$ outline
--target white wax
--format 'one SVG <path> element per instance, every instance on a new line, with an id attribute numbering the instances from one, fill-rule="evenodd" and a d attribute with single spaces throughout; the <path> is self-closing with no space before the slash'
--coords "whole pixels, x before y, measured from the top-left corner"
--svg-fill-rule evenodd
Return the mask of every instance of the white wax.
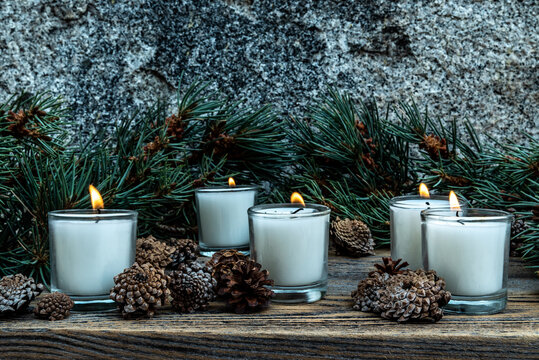
<path id="1" fill-rule="evenodd" d="M 409 268 L 414 270 L 423 268 L 423 263 L 421 247 L 421 218 L 420 214 L 422 210 L 438 208 L 449 208 L 449 200 L 418 199 L 414 200 L 408 200 L 397 201 L 396 206 L 390 206 L 390 221 L 391 243 L 391 258 L 396 259 L 401 258 L 409 263 Z"/>
<path id="2" fill-rule="evenodd" d="M 324 279 L 327 275 L 327 259 L 329 228 L 329 214 L 324 216 L 285 218 L 268 218 L 257 216 L 251 217 L 254 245 L 253 243 L 255 260 L 261 264 L 263 268 L 269 270 L 269 277 L 274 280 L 276 286 L 302 286 L 311 284 Z M 279 213 L 288 214 L 292 212 L 290 208 L 277 208 L 266 211 L 270 213 Z M 304 209 L 305 212 L 313 212 L 313 209 Z"/>
<path id="3" fill-rule="evenodd" d="M 129 220 L 105 220 L 97 221 L 56 220 L 49 223 L 49 230 L 51 234 L 51 257 L 55 260 L 51 265 L 55 267 L 55 277 L 53 277 L 53 287 L 70 295 L 86 296 L 107 294 L 114 285 L 113 277 L 133 264 L 135 255 L 134 237 L 136 237 L 135 221 Z"/>
<path id="4" fill-rule="evenodd" d="M 445 279 L 446 287 L 453 295 L 474 296 L 493 294 L 501 290 L 503 286 L 504 266 L 506 247 L 506 237 L 510 227 L 505 223 L 496 222 L 482 223 L 463 223 L 432 220 L 425 222 L 424 227 L 428 260 L 428 269 L 436 270 L 437 274 Z"/>
<path id="5" fill-rule="evenodd" d="M 243 247 L 249 245 L 249 227 L 247 210 L 254 205 L 256 196 L 256 190 L 244 190 L 240 191 L 217 191 L 199 192 L 196 194 L 199 225 L 199 241 L 208 248 L 224 248 Z"/>

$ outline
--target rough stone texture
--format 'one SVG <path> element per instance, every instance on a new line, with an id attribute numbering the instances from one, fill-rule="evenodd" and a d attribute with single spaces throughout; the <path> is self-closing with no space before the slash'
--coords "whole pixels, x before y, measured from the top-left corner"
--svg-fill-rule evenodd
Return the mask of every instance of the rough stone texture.
<path id="1" fill-rule="evenodd" d="M 537 59 L 538 31 L 538 3 L 534 1 L 424 1 L 264 0 L 114 1 L 0 0 L 0 100 L 23 89 L 31 92 L 50 90 L 56 94 L 63 94 L 86 131 L 91 131 L 96 124 L 113 122 L 139 106 L 149 104 L 159 97 L 169 98 L 173 104 L 178 77 L 184 70 L 186 82 L 198 77 L 215 81 L 224 92 L 237 98 L 245 97 L 252 106 L 272 102 L 281 112 L 300 115 L 329 84 L 348 91 L 357 99 L 372 95 L 383 103 L 414 98 L 418 104 L 428 104 L 430 111 L 445 120 L 468 117 L 479 131 L 499 137 L 521 141 L 523 131 L 537 135 L 539 122 L 537 112 L 539 100 Z"/>

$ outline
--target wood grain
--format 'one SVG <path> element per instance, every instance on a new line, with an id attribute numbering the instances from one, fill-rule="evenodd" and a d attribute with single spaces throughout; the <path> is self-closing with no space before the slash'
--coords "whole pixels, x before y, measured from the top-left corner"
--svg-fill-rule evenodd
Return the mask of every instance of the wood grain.
<path id="1" fill-rule="evenodd" d="M 240 315 L 228 313 L 221 303 L 214 303 L 207 312 L 184 315 L 176 314 L 165 308 L 154 319 L 124 321 L 117 312 L 99 313 L 74 313 L 65 321 L 51 322 L 34 319 L 30 313 L 14 319 L 0 320 L 0 358 L 142 358 L 146 359 L 179 358 L 207 359 L 212 358 L 305 359 L 321 358 L 338 359 L 364 358 L 373 359 L 399 359 L 408 358 L 429 359 L 448 358 L 463 359 L 476 358 L 539 359 L 539 281 L 530 276 L 531 272 L 523 268 L 518 261 L 513 261 L 510 272 L 508 308 L 502 313 L 488 316 L 446 315 L 438 324 L 399 324 L 382 319 L 375 315 L 352 310 L 350 293 L 359 281 L 386 252 L 368 258 L 358 259 L 331 256 L 329 266 L 330 280 L 327 298 L 314 304 L 290 305 L 274 304 L 267 310 L 258 314 Z"/>

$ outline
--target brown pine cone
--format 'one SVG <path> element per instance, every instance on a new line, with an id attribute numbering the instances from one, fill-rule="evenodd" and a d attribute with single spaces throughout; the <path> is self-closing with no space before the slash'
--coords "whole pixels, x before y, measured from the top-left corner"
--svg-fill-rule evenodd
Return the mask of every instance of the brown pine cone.
<path id="1" fill-rule="evenodd" d="M 443 316 L 443 311 L 441 307 L 447 304 L 451 298 L 451 293 L 445 290 L 445 281 L 437 276 L 435 271 L 427 271 L 421 270 L 411 271 L 407 270 L 402 273 L 390 277 L 386 282 L 386 286 L 380 297 L 381 309 L 381 317 L 388 319 L 393 319 L 400 323 L 408 321 L 419 321 L 438 322 Z"/>
<path id="2" fill-rule="evenodd" d="M 234 308 L 236 313 L 241 313 L 255 311 L 269 306 L 271 298 L 274 294 L 272 290 L 268 289 L 267 286 L 273 286 L 273 280 L 269 280 L 269 274 L 267 270 L 261 270 L 261 265 L 252 260 L 240 260 L 234 263 L 231 263 L 221 269 L 221 271 L 216 273 L 219 277 L 217 280 L 217 294 L 225 299 L 228 305 Z"/>
<path id="3" fill-rule="evenodd" d="M 184 313 L 190 313 L 196 310 L 204 310 L 210 302 L 214 300 L 216 296 L 214 290 L 217 284 L 216 280 L 211 275 L 211 270 L 207 267 L 198 263 L 192 263 L 190 264 L 180 264 L 179 269 L 171 273 L 169 287 L 173 299 L 172 304 L 173 308 L 179 312 Z"/>
<path id="4" fill-rule="evenodd" d="M 241 260 L 247 260 L 250 258 L 242 253 L 234 249 L 225 249 L 217 252 L 213 254 L 212 258 L 207 262 L 207 266 L 212 270 L 212 276 L 218 280 L 221 276 L 223 269 L 228 267 L 231 264 L 233 264 Z"/>
<path id="5" fill-rule="evenodd" d="M 445 290 L 445 281 L 437 276 L 435 271 L 415 270 L 417 271 L 399 270 L 407 263 L 399 264 L 400 259 L 396 262 L 389 258 L 384 258 L 384 265 L 376 264 L 377 270 L 370 273 L 367 278 L 359 282 L 357 290 L 351 293 L 354 300 L 354 309 L 369 312 L 380 313 L 383 318 L 397 320 L 397 322 L 416 321 L 422 321 L 437 322 L 442 318 L 443 314 L 442 306 L 447 304 L 451 298 L 451 294 Z"/>
<path id="6" fill-rule="evenodd" d="M 428 135 L 424 134 L 422 140 L 419 145 L 419 148 L 427 151 L 430 157 L 434 160 L 438 160 L 440 157 L 444 159 L 449 159 L 449 153 L 446 139 L 433 134 Z"/>
<path id="7" fill-rule="evenodd" d="M 27 308 L 30 302 L 42 292 L 45 287 L 39 283 L 37 285 L 32 277 L 29 278 L 21 274 L 17 274 L 15 275 L 8 275 L 3 277 L 0 281 L 0 315 L 10 315 L 24 312 Z"/>
<path id="8" fill-rule="evenodd" d="M 170 246 L 174 248 L 174 250 L 170 256 L 171 261 L 170 266 L 172 269 L 176 269 L 183 263 L 191 262 L 196 260 L 198 255 L 198 244 L 194 241 L 190 239 L 181 239 L 171 238 L 165 242 Z"/>
<path id="9" fill-rule="evenodd" d="M 136 261 L 140 264 L 148 263 L 152 264 L 155 268 L 166 268 L 171 262 L 171 256 L 175 249 L 161 241 L 157 240 L 154 236 L 150 235 L 150 236 L 137 239 L 136 248 Z"/>
<path id="10" fill-rule="evenodd" d="M 74 307 L 74 303 L 72 299 L 67 295 L 59 292 L 55 292 L 46 295 L 39 301 L 34 309 L 34 313 L 36 317 L 51 320 L 49 321 L 62 320 L 70 315 L 70 310 Z"/>
<path id="11" fill-rule="evenodd" d="M 366 224 L 360 220 L 344 219 L 337 217 L 331 224 L 331 236 L 338 252 L 347 255 L 358 257 L 370 255 L 374 255 L 374 241 L 370 230 Z"/>
<path id="12" fill-rule="evenodd" d="M 165 274 L 163 269 L 156 269 L 149 262 L 140 266 L 136 261 L 131 267 L 124 270 L 124 272 L 114 277 L 115 286 L 110 290 L 110 298 L 115 301 L 122 312 L 125 319 L 138 316 L 152 317 L 158 308 L 164 305 L 170 293 L 169 289 L 167 288 L 169 277 Z"/>

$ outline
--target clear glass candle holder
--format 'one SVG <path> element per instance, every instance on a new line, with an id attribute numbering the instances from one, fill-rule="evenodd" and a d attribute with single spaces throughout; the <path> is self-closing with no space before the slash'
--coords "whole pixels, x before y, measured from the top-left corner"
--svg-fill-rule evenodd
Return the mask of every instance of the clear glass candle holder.
<path id="1" fill-rule="evenodd" d="M 251 253 L 251 257 L 269 271 L 269 277 L 274 280 L 273 290 L 275 294 L 274 301 L 294 303 L 318 301 L 325 296 L 327 289 L 328 247 L 329 236 L 330 208 L 320 205 L 308 204 L 304 207 L 297 204 L 272 204 L 253 207 L 249 209 L 249 218 Z"/>
<path id="2" fill-rule="evenodd" d="M 109 297 L 110 290 L 114 285 L 113 277 L 132 265 L 135 259 L 137 220 L 137 212 L 128 210 L 102 210 L 98 212 L 94 210 L 63 210 L 48 212 L 50 258 L 51 264 L 51 291 L 57 291 L 65 293 L 73 299 L 78 310 L 93 310 L 114 306 Z"/>
<path id="3" fill-rule="evenodd" d="M 424 265 L 426 270 L 434 270 L 446 281 L 446 289 L 452 293 L 452 299 L 445 308 L 449 312 L 472 314 L 491 314 L 499 312 L 505 309 L 507 301 L 507 277 L 509 246 L 512 215 L 503 211 L 483 209 L 464 209 L 456 214 L 447 210 L 425 210 L 421 213 L 422 221 L 422 246 Z"/>
<path id="4" fill-rule="evenodd" d="M 394 260 L 400 258 L 409 263 L 409 268 L 414 270 L 423 268 L 421 248 L 421 211 L 427 209 L 445 208 L 449 210 L 449 199 L 447 195 L 433 195 L 428 198 L 424 198 L 419 195 L 406 195 L 392 198 L 390 201 L 390 222 L 391 256 Z"/>
<path id="5" fill-rule="evenodd" d="M 196 205 L 197 209 L 198 228 L 200 252 L 202 256 L 211 256 L 217 251 L 224 249 L 237 249 L 249 255 L 249 227 L 247 210 L 256 204 L 258 186 L 236 186 L 234 187 L 216 187 L 200 188 L 195 190 Z"/>

